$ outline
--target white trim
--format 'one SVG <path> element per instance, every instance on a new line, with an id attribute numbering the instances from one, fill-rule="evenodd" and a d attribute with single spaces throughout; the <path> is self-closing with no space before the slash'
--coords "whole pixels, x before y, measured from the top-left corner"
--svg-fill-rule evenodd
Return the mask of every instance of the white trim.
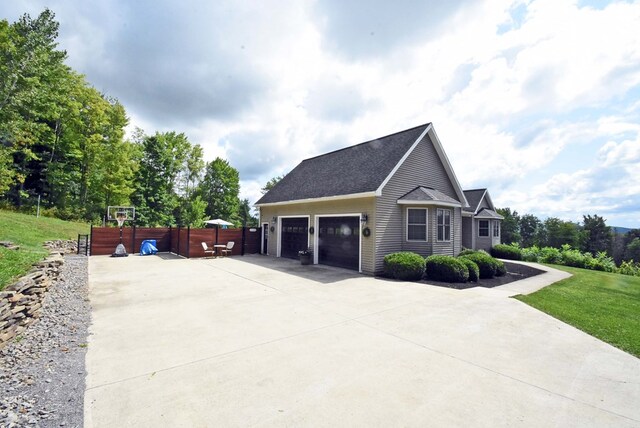
<path id="1" fill-rule="evenodd" d="M 262 223 L 263 231 L 262 229 L 261 244 L 261 253 L 265 255 L 268 255 L 268 241 L 272 238 L 269 234 L 269 227 L 270 227 L 268 222 L 264 222 Z M 267 248 L 264 248 L 264 235 L 266 229 L 267 235 Z"/>
<path id="2" fill-rule="evenodd" d="M 474 211 L 474 215 L 476 215 L 479 211 L 481 208 L 482 202 L 486 195 L 488 191 L 488 189 L 485 189 L 485 190 L 476 207 Z"/>
<path id="3" fill-rule="evenodd" d="M 462 211 L 462 216 L 465 217 L 474 217 L 474 214 L 469 212 Z"/>
<path id="4" fill-rule="evenodd" d="M 460 203 L 461 201 L 463 207 L 469 207 L 469 204 L 467 200 L 456 176 L 445 152 L 440 141 L 435 132 L 435 130 L 431 125 L 428 128 L 433 145 L 441 159 L 441 160 L 450 179 L 454 185 L 454 189 L 459 197 Z"/>
<path id="5" fill-rule="evenodd" d="M 436 211 L 436 242 L 450 242 L 452 241 L 453 229 L 453 213 L 451 209 L 441 208 L 437 208 Z M 448 241 L 447 239 L 443 239 L 443 240 L 438 239 L 439 228 L 438 219 L 438 211 L 439 211 L 442 210 L 443 212 L 448 211 L 449 213 L 449 225 L 450 235 Z M 443 221 L 444 219 L 444 213 L 443 215 Z M 444 234 L 444 229 L 443 231 L 443 236 Z M 445 226 L 443 223 L 443 227 Z"/>
<path id="6" fill-rule="evenodd" d="M 342 195 L 330 196 L 324 197 L 303 199 L 268 203 L 254 204 L 255 207 L 265 207 L 283 205 L 304 203 L 319 202 L 338 200 L 348 199 L 352 199 L 368 197 L 372 197 L 376 196 L 376 192 L 370 191 L 372 192 L 365 192 Z"/>
<path id="7" fill-rule="evenodd" d="M 315 234 L 319 237 L 320 230 L 319 223 L 319 219 L 322 217 L 357 217 L 359 225 L 359 261 L 358 272 L 362 273 L 362 236 L 363 222 L 360 221 L 361 213 L 342 213 L 338 214 L 315 214 L 314 224 Z M 314 254 L 314 264 L 319 264 L 319 256 L 318 251 L 319 243 L 319 239 L 314 239 L 314 244 L 313 248 Z"/>
<path id="8" fill-rule="evenodd" d="M 396 204 L 405 205 L 426 205 L 431 206 L 438 205 L 436 206 L 457 207 L 461 207 L 461 204 L 457 203 L 444 202 L 440 201 L 431 201 L 411 200 L 398 200 Z"/>
<path id="9" fill-rule="evenodd" d="M 406 207 L 405 212 L 405 242 L 429 242 L 429 212 L 428 208 L 416 207 Z M 409 228 L 408 217 L 408 209 L 424 210 L 426 214 L 425 219 L 425 240 L 413 239 L 409 239 L 408 232 Z"/>
<path id="10" fill-rule="evenodd" d="M 501 221 L 493 219 L 495 220 L 492 220 L 492 227 L 491 225 L 492 232 L 491 234 L 492 238 L 500 238 L 501 236 L 501 231 L 500 222 Z M 498 229 L 498 233 L 499 234 L 495 235 L 495 232 L 496 224 Z"/>
<path id="11" fill-rule="evenodd" d="M 432 124 L 429 124 L 400 160 L 380 185 L 375 192 L 375 196 L 382 196 L 382 190 L 397 171 L 402 165 L 424 137 L 427 133 L 432 127 Z"/>
<path id="12" fill-rule="evenodd" d="M 277 221 L 277 230 L 278 234 L 277 245 L 277 257 L 281 257 L 281 244 L 282 232 L 281 228 L 282 218 L 307 218 L 307 229 L 309 229 L 310 215 L 288 215 L 284 216 L 278 216 Z M 308 240 L 307 247 L 310 240 L 310 235 L 308 231 Z"/>

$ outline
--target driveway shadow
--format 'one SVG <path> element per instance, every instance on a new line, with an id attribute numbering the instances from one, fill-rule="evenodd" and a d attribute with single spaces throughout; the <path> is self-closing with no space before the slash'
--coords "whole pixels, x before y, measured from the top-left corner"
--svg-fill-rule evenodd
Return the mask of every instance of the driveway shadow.
<path id="1" fill-rule="evenodd" d="M 251 254 L 242 256 L 232 256 L 233 260 L 258 266 L 297 276 L 305 279 L 325 284 L 333 283 L 343 281 L 347 279 L 363 277 L 363 275 L 355 271 L 323 265 L 303 265 L 297 260 L 282 258 L 277 258 L 263 255 Z"/>

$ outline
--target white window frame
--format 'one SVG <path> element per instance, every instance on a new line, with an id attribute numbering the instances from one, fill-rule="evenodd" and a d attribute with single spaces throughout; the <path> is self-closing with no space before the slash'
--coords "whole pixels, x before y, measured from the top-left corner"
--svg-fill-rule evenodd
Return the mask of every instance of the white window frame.
<path id="1" fill-rule="evenodd" d="M 491 224 L 490 220 L 483 219 L 479 219 L 481 220 L 478 220 L 478 237 L 486 238 L 491 237 Z M 487 226 L 486 231 L 487 229 L 487 235 L 481 235 L 482 228 L 481 223 L 483 222 L 487 222 Z"/>
<path id="2" fill-rule="evenodd" d="M 492 230 L 492 236 L 495 238 L 499 238 L 501 233 L 500 222 L 496 220 L 493 221 Z M 497 231 L 497 235 L 496 233 Z"/>
<path id="3" fill-rule="evenodd" d="M 451 242 L 452 232 L 452 210 L 449 209 L 437 208 L 436 213 L 436 234 L 437 242 Z M 444 222 L 445 216 L 448 211 L 449 217 L 449 224 L 448 222 L 449 230 L 449 239 L 443 239 L 439 239 L 439 233 L 441 225 L 438 222 L 440 212 L 444 213 L 442 217 L 443 219 L 443 225 L 442 223 L 443 231 L 443 238 L 445 237 L 445 227 L 447 226 Z"/>
<path id="4" fill-rule="evenodd" d="M 428 230 L 429 218 L 428 208 L 413 207 L 409 208 L 409 206 L 406 210 L 405 234 L 406 242 L 428 242 L 429 234 Z M 409 239 L 409 210 L 423 210 L 425 213 L 425 240 L 419 239 Z M 422 225 L 420 224 L 414 223 L 411 225 Z"/>

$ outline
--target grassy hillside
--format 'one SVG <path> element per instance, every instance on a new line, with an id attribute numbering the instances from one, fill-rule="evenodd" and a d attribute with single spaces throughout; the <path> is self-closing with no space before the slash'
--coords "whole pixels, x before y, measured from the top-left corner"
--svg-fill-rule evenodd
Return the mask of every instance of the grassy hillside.
<path id="1" fill-rule="evenodd" d="M 18 251 L 10 250 L 0 247 L 0 290 L 15 279 L 27 272 L 32 264 L 44 258 L 47 252 L 42 246 L 44 241 L 58 239 L 76 239 L 79 233 L 88 234 L 90 229 L 89 224 L 69 222 L 51 218 L 41 217 L 0 210 L 0 241 L 11 241 L 20 246 Z"/>
<path id="2" fill-rule="evenodd" d="M 570 272 L 573 276 L 526 296 L 517 296 L 516 298 L 548 314 L 588 333 L 608 343 L 634 355 L 640 357 L 640 296 L 640 277 L 635 277 L 617 274 L 553 265 L 554 268 Z"/>

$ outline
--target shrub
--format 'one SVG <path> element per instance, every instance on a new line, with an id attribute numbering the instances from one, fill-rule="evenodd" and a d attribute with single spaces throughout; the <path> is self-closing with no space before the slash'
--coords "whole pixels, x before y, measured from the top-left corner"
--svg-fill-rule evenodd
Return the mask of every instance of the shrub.
<path id="1" fill-rule="evenodd" d="M 456 257 L 441 255 L 431 255 L 426 260 L 426 272 L 427 278 L 438 281 L 451 282 L 466 282 L 469 278 L 469 270 L 466 265 L 466 264 L 455 258 Z"/>
<path id="2" fill-rule="evenodd" d="M 470 249 L 463 249 L 458 255 L 458 256 L 462 256 L 470 254 L 474 254 L 478 252 L 477 251 Z"/>
<path id="3" fill-rule="evenodd" d="M 500 277 L 506 275 L 507 271 L 505 264 L 500 260 L 496 260 L 496 276 Z"/>
<path id="4" fill-rule="evenodd" d="M 479 278 L 479 268 L 477 264 L 471 260 L 467 258 L 463 257 L 459 257 L 458 260 L 464 264 L 465 264 L 468 270 L 468 280 L 472 282 L 477 282 Z"/>
<path id="5" fill-rule="evenodd" d="M 549 247 L 545 247 L 540 250 L 539 261 L 543 263 L 558 264 L 562 264 L 562 257 L 561 252 L 557 248 Z"/>
<path id="6" fill-rule="evenodd" d="M 635 262 L 632 260 L 630 261 L 623 261 L 617 269 L 616 272 L 624 275 L 635 276 L 640 276 L 640 263 Z"/>
<path id="7" fill-rule="evenodd" d="M 491 254 L 493 257 L 512 260 L 522 260 L 521 250 L 517 246 L 500 244 L 494 246 L 491 250 Z"/>
<path id="8" fill-rule="evenodd" d="M 534 246 L 527 248 L 523 248 L 521 251 L 521 256 L 523 261 L 534 262 L 538 262 L 540 257 L 540 248 L 534 245 Z"/>
<path id="9" fill-rule="evenodd" d="M 584 254 L 577 250 L 566 247 L 563 246 L 560 263 L 568 266 L 580 268 L 586 268 L 590 264 L 589 259 L 592 258 L 591 254 Z"/>
<path id="10" fill-rule="evenodd" d="M 419 280 L 423 277 L 425 269 L 425 259 L 421 256 L 415 253 L 409 252 L 397 252 L 385 256 L 383 262 L 385 276 L 396 279 L 408 281 L 412 281 Z"/>
<path id="11" fill-rule="evenodd" d="M 492 278 L 496 275 L 497 267 L 497 260 L 492 257 L 484 252 L 477 252 L 473 254 L 469 254 L 462 256 L 472 261 L 478 265 L 479 271 L 479 279 L 488 279 Z"/>

